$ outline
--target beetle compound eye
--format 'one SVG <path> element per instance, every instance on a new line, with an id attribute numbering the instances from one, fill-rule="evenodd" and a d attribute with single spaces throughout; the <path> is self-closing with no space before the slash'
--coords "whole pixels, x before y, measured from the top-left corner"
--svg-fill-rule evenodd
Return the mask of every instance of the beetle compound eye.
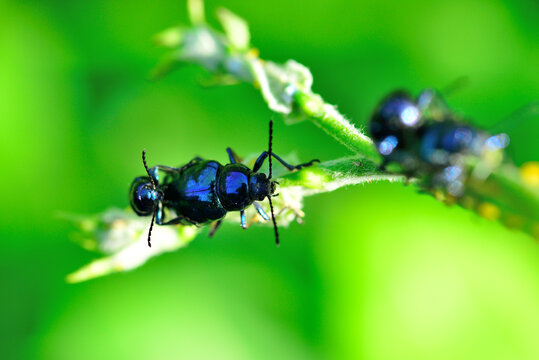
<path id="1" fill-rule="evenodd" d="M 156 198 L 156 192 L 154 191 L 149 178 L 147 177 L 139 177 L 134 180 L 131 186 L 130 191 L 130 202 L 131 206 L 135 212 L 139 215 L 144 216 L 150 215 L 154 211 Z"/>
<path id="2" fill-rule="evenodd" d="M 152 209 L 155 201 L 154 192 L 151 188 L 149 183 L 148 183 L 138 187 L 136 197 L 136 201 L 141 209 Z"/>

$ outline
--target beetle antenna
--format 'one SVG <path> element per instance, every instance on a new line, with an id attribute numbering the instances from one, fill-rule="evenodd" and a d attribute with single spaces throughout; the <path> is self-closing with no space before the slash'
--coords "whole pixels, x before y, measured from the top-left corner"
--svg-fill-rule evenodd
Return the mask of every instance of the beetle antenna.
<path id="1" fill-rule="evenodd" d="M 145 148 L 142 152 L 142 156 L 143 164 L 148 175 L 152 184 L 153 189 L 156 189 L 156 186 L 152 175 L 151 175 L 147 165 L 145 155 L 146 151 Z"/>
<path id="2" fill-rule="evenodd" d="M 270 180 L 272 177 L 272 145 L 273 125 L 273 121 L 274 120 L 270 119 L 269 126 L 269 145 L 268 152 L 269 170 L 269 174 L 268 179 Z"/>
<path id="3" fill-rule="evenodd" d="M 148 234 L 148 245 L 151 249 L 151 236 L 152 230 L 154 223 L 155 217 L 157 210 L 157 206 L 156 206 L 154 211 L 153 212 L 151 223 Z"/>
<path id="4" fill-rule="evenodd" d="M 276 243 L 276 244 L 278 247 L 280 243 L 279 238 L 278 229 L 275 217 L 274 210 L 272 202 L 271 197 L 268 197 L 268 201 L 269 201 L 272 218 L 273 223 L 274 227 L 274 231 Z"/>
<path id="5" fill-rule="evenodd" d="M 147 165 L 145 155 L 146 151 L 145 148 L 142 152 L 142 156 L 143 164 L 148 175 L 150 179 L 152 186 L 154 190 L 156 189 L 156 185 L 154 181 L 153 176 L 151 175 Z M 155 219 L 155 217 L 157 210 L 157 204 L 156 202 L 155 207 L 152 216 L 151 224 L 149 229 L 148 236 L 148 246 L 151 247 L 151 235 Z"/>
<path id="6" fill-rule="evenodd" d="M 268 180 L 271 180 L 272 176 L 272 145 L 273 125 L 273 121 L 274 120 L 270 119 L 269 126 L 269 142 L 268 153 L 269 169 L 269 173 Z M 279 237 L 277 225 L 275 217 L 274 210 L 271 198 L 271 196 L 268 196 L 268 201 L 269 201 L 272 218 L 272 222 L 273 222 L 276 244 L 278 247 L 280 243 L 279 241 Z"/>

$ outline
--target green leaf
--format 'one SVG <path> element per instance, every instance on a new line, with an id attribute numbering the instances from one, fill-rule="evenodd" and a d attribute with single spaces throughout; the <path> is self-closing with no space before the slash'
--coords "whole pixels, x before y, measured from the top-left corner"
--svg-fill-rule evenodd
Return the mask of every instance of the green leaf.
<path id="1" fill-rule="evenodd" d="M 246 21 L 232 12 L 225 8 L 219 8 L 217 11 L 217 16 L 220 22 L 223 27 L 226 37 L 231 47 L 235 50 L 241 51 L 245 51 L 249 49 L 250 41 L 250 34 L 248 24 Z"/>
<path id="2" fill-rule="evenodd" d="M 85 248 L 93 243 L 92 248 L 107 256 L 95 260 L 67 276 L 65 280 L 71 283 L 79 282 L 116 272 L 131 270 L 144 264 L 148 259 L 166 252 L 173 251 L 188 244 L 195 236 L 197 231 L 196 227 L 190 226 L 175 227 L 155 226 L 152 233 L 153 237 L 158 240 L 153 243 L 151 249 L 147 243 L 148 230 L 150 225 L 150 218 L 136 216 L 132 211 L 124 211 L 112 208 L 100 214 L 88 217 L 71 217 L 80 230 L 80 238 L 84 239 Z M 91 227 L 83 222 L 89 221 Z"/>
<path id="3" fill-rule="evenodd" d="M 189 17 L 190 20 L 193 25 L 200 25 L 205 24 L 205 20 L 204 1 L 202 0 L 188 0 L 187 2 L 187 6 Z"/>
<path id="4" fill-rule="evenodd" d="M 156 45 L 171 48 L 176 48 L 180 46 L 184 37 L 185 33 L 188 29 L 184 27 L 180 26 L 176 26 L 165 30 L 161 32 L 154 36 L 154 41 Z"/>
<path id="5" fill-rule="evenodd" d="M 303 91 L 310 91 L 312 84 L 312 76 L 308 68 L 300 64 L 293 60 L 289 60 L 284 64 L 279 64 L 269 61 L 263 61 L 257 58 L 248 58 L 249 64 L 252 70 L 256 83 L 260 88 L 262 95 L 268 106 L 273 111 L 287 115 L 293 111 L 294 94 L 301 89 Z"/>

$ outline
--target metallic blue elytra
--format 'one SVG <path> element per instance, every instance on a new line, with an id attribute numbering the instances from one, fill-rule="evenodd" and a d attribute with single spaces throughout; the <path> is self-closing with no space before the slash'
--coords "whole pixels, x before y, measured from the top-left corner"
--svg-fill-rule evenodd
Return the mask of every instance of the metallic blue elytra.
<path id="1" fill-rule="evenodd" d="M 131 207 L 139 216 L 148 216 L 153 214 L 155 221 L 158 225 L 171 225 L 175 224 L 192 225 L 201 225 L 213 222 L 214 226 L 210 232 L 211 237 L 228 211 L 241 211 L 241 227 L 246 228 L 245 209 L 253 203 L 257 211 L 263 219 L 268 220 L 268 216 L 257 202 L 267 198 L 271 201 L 270 197 L 275 194 L 276 182 L 271 180 L 271 169 L 270 176 L 258 172 L 266 159 L 270 156 L 278 161 L 290 171 L 296 170 L 311 165 L 318 160 L 294 166 L 287 163 L 271 151 L 270 144 L 270 152 L 264 151 L 257 159 L 252 170 L 238 162 L 238 157 L 231 149 L 227 148 L 230 164 L 222 165 L 216 161 L 195 158 L 182 167 L 176 168 L 158 165 L 148 170 L 143 151 L 143 162 L 149 176 L 135 178 L 130 188 L 129 194 Z M 148 240 L 150 246 L 151 225 Z M 276 239 L 278 244 L 278 235 L 275 227 Z"/>
<path id="2" fill-rule="evenodd" d="M 466 157 L 473 157 L 490 168 L 496 164 L 485 164 L 492 159 L 501 159 L 500 156 L 484 156 L 489 152 L 498 151 L 506 147 L 509 142 L 507 135 L 501 134 L 491 136 L 484 131 L 462 123 L 459 119 L 449 108 L 440 94 L 431 89 L 426 89 L 414 100 L 407 92 L 397 91 L 382 100 L 371 116 L 370 125 L 371 134 L 377 149 L 384 159 L 383 167 L 390 163 L 399 164 L 403 174 L 422 179 L 428 188 L 439 187 L 445 188 L 451 195 L 458 196 L 462 194 L 466 179 L 469 175 Z"/>
<path id="3" fill-rule="evenodd" d="M 167 185 L 164 185 L 164 192 L 163 207 L 174 210 L 176 214 L 182 214 L 183 218 L 180 223 L 203 224 L 210 221 L 220 220 L 225 215 L 227 210 L 222 206 L 222 202 L 218 195 L 217 184 L 223 173 L 223 166 L 215 161 L 194 160 L 182 168 L 182 171 L 170 171 L 165 178 Z"/>

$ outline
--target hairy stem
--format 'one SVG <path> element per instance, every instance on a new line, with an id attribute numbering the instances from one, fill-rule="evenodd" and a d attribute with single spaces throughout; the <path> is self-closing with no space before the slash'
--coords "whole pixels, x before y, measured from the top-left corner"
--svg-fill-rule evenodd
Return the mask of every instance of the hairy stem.
<path id="1" fill-rule="evenodd" d="M 381 158 L 375 148 L 371 139 L 356 128 L 338 112 L 334 106 L 324 102 L 320 96 L 311 92 L 305 92 L 299 91 L 294 94 L 294 99 L 302 110 L 312 121 L 326 132 L 355 153 L 360 154 L 366 158 L 376 162 L 380 163 Z"/>

